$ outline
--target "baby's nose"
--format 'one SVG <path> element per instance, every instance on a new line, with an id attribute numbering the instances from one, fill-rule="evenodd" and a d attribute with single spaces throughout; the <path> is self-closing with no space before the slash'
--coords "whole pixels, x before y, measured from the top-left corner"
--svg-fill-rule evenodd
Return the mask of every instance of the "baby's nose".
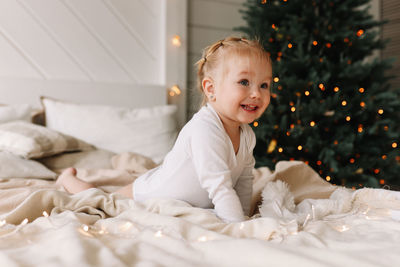
<path id="1" fill-rule="evenodd" d="M 256 98 L 260 97 L 260 90 L 258 89 L 252 89 L 250 95 L 252 98 Z"/>

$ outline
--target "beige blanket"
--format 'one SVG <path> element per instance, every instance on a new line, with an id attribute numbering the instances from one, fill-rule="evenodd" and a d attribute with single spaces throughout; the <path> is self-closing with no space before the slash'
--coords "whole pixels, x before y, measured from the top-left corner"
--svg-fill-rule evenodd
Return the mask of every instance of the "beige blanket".
<path id="1" fill-rule="evenodd" d="M 366 189 L 353 191 L 335 187 L 324 181 L 306 165 L 300 162 L 279 162 L 272 174 L 266 167 L 255 170 L 253 205 L 255 215 L 245 222 L 227 224 L 218 219 L 212 211 L 193 207 L 182 201 L 163 199 L 154 199 L 144 203 L 136 203 L 132 200 L 104 192 L 132 182 L 141 172 L 153 167 L 152 163 L 136 155 L 126 153 L 113 157 L 111 169 L 78 169 L 78 177 L 96 183 L 104 190 L 92 189 L 73 195 L 64 192 L 51 181 L 13 179 L 0 181 L 0 266 L 206 266 L 391 266 L 400 260 L 400 222 L 392 218 L 400 208 L 400 203 L 389 191 Z M 277 197 L 266 197 L 261 206 L 261 194 L 263 190 Z M 256 211 L 259 204 L 264 218 Z M 290 200 L 278 199 L 284 194 Z"/>

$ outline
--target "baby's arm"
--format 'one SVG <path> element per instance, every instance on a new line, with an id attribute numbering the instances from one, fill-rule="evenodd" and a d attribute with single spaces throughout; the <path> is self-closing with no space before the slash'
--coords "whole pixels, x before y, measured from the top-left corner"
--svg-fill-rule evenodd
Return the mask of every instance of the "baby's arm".
<path id="1" fill-rule="evenodd" d="M 226 141 L 223 136 L 219 133 L 219 129 L 210 129 L 204 126 L 203 130 L 200 129 L 192 134 L 191 138 L 190 151 L 193 162 L 201 187 L 205 189 L 208 193 L 209 197 L 212 201 L 216 214 L 222 219 L 227 222 L 235 222 L 242 221 L 245 219 L 239 197 L 233 187 L 231 176 L 231 171 L 228 164 L 229 159 L 228 158 L 229 154 L 226 150 L 230 148 L 226 143 Z"/>
<path id="2" fill-rule="evenodd" d="M 255 159 L 253 155 L 253 151 L 256 143 L 256 138 L 254 133 L 251 128 L 247 125 L 248 126 L 244 126 L 244 130 L 243 134 L 245 134 L 246 149 L 246 153 L 244 161 L 244 167 L 242 172 L 235 186 L 235 189 L 240 199 L 245 215 L 250 216 L 251 203 L 252 199 L 253 183 L 254 178 L 253 171 L 255 164 Z"/>
<path id="3" fill-rule="evenodd" d="M 252 171 L 254 167 L 255 163 L 255 159 L 251 154 L 247 160 L 247 161 L 242 173 L 238 179 L 237 183 L 236 184 L 235 189 L 240 200 L 243 208 L 244 213 L 246 216 L 250 216 L 250 211 L 251 205 L 253 184 L 254 176 Z"/>

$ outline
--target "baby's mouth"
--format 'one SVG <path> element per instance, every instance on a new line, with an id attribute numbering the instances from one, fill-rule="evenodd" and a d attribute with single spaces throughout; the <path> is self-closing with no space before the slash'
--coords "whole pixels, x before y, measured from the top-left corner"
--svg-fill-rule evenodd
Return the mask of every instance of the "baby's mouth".
<path id="1" fill-rule="evenodd" d="M 241 105 L 242 108 L 247 111 L 254 111 L 258 109 L 258 106 L 254 105 Z"/>

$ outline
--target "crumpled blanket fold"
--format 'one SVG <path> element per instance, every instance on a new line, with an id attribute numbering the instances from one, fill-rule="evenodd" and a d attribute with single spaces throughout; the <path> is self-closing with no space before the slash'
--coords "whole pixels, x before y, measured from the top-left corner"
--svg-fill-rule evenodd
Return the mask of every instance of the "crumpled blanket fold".
<path id="1" fill-rule="evenodd" d="M 0 266 L 64 265 L 69 266 L 159 266 L 391 266 L 400 259 L 400 222 L 392 218 L 391 211 L 400 210 L 400 203 L 397 197 L 387 190 L 365 188 L 355 191 L 331 185 L 322 179 L 308 166 L 300 162 L 279 162 L 274 173 L 266 168 L 255 169 L 253 204 L 254 216 L 243 222 L 227 224 L 221 221 L 212 211 L 193 207 L 183 201 L 168 199 L 154 199 L 141 203 L 98 189 L 92 189 L 73 195 L 63 192 L 53 182 L 39 181 L 8 180 L 0 182 Z M 98 179 L 100 186 L 115 188 L 133 181 L 138 174 L 131 165 L 140 163 L 126 153 L 123 158 L 113 157 L 115 168 L 111 170 L 77 170 L 80 178 L 92 181 Z M 145 166 L 139 171 L 145 171 Z"/>

